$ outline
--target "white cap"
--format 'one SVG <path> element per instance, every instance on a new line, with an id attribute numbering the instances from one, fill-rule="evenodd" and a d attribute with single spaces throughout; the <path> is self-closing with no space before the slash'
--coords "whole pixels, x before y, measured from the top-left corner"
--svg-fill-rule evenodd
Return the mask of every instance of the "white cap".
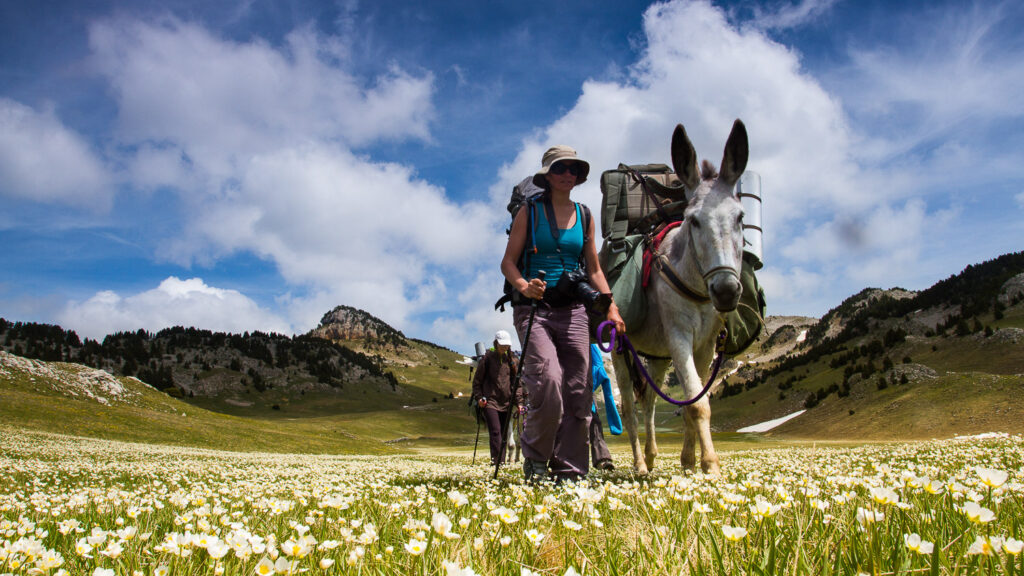
<path id="1" fill-rule="evenodd" d="M 511 346 L 512 344 L 511 338 L 508 332 L 504 330 L 500 330 L 495 333 L 494 339 L 498 345 L 502 345 Z"/>

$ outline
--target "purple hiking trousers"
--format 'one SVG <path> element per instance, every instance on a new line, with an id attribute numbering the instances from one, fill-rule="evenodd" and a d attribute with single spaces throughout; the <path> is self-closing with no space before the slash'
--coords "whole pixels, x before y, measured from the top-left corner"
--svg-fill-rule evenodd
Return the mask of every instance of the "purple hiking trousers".
<path id="1" fill-rule="evenodd" d="M 523 365 L 521 381 L 527 395 L 527 410 L 520 439 L 523 455 L 532 460 L 549 463 L 553 474 L 562 477 L 588 474 L 589 458 L 588 440 L 591 415 L 592 391 L 587 378 L 590 357 L 588 316 L 582 303 L 556 308 L 546 308 L 543 304 L 537 308 L 527 348 L 523 353 Z M 530 314 L 530 306 L 514 306 L 513 319 L 521 344 L 525 336 Z"/>

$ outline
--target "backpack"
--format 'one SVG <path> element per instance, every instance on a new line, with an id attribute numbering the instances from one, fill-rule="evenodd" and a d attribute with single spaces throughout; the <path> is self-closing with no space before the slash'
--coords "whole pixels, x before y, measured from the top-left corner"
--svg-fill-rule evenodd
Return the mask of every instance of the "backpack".
<path id="1" fill-rule="evenodd" d="M 552 237 L 557 238 L 558 232 L 552 205 L 543 194 L 544 190 L 532 184 L 532 176 L 514 187 L 512 197 L 507 208 L 512 216 L 513 222 L 520 209 L 524 206 L 528 208 L 527 219 L 528 237 L 523 251 L 517 261 L 517 267 L 521 272 L 525 270 L 529 255 L 537 252 L 536 236 L 538 224 L 536 213 L 538 202 L 545 212 Z M 521 294 L 505 279 L 503 287 L 503 296 L 497 300 L 494 306 L 496 310 L 505 311 L 504 307 L 506 303 L 518 304 Z M 592 219 L 591 213 L 588 207 L 581 203 L 574 203 L 580 207 L 583 218 L 584 244 L 589 240 L 588 235 Z M 580 266 L 584 267 L 582 252 L 580 258 Z M 511 223 L 506 231 L 510 235 Z"/>
<path id="2" fill-rule="evenodd" d="M 599 255 L 599 261 L 614 295 L 614 299 L 627 326 L 640 326 L 646 317 L 647 303 L 642 284 L 642 263 L 646 237 L 655 233 L 670 222 L 682 220 L 688 200 L 681 182 L 666 164 L 630 165 L 619 164 L 619 168 L 602 173 L 600 184 L 603 198 L 601 215 L 603 243 Z M 725 315 L 726 336 L 725 353 L 733 356 L 747 350 L 763 332 L 766 307 L 764 291 L 758 284 L 754 271 L 760 265 L 755 257 L 744 251 L 740 277 L 743 292 L 737 309 Z"/>
<path id="3" fill-rule="evenodd" d="M 626 165 L 621 163 L 617 169 L 603 172 L 599 181 L 603 198 L 601 214 L 602 234 L 605 241 L 620 245 L 625 237 L 632 234 L 652 232 L 659 225 L 682 219 L 688 201 L 681 182 L 666 164 Z"/>
<path id="4" fill-rule="evenodd" d="M 509 226 L 505 233 L 510 235 L 511 225 L 523 203 L 530 199 L 537 197 L 544 192 L 544 189 L 534 184 L 532 175 L 526 178 L 514 187 L 507 209 L 510 214 L 511 218 Z"/>

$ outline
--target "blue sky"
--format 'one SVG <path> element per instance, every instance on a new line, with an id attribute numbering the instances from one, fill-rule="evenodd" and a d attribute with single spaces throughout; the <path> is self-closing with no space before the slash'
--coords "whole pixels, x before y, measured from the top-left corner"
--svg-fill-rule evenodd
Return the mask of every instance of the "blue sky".
<path id="1" fill-rule="evenodd" d="M 499 270 L 511 185 L 538 168 L 543 150 L 551 144 L 571 144 L 598 172 L 620 163 L 667 162 L 672 128 L 683 122 L 701 155 L 718 164 L 733 118 L 743 118 L 752 141 L 749 168 L 763 177 L 766 267 L 759 273 L 772 314 L 818 316 L 866 286 L 923 289 L 967 266 L 1024 247 L 1024 7 L 1018 2 L 645 2 L 218 2 L 163 0 L 156 2 L 0 2 L 0 316 L 13 320 L 55 323 L 97 339 L 112 331 L 187 325 L 232 332 L 251 330 L 304 333 L 338 303 L 364 308 L 408 334 L 467 352 L 512 319 L 491 309 L 503 283 Z M 598 211 L 600 196 L 595 176 L 573 194 Z"/>

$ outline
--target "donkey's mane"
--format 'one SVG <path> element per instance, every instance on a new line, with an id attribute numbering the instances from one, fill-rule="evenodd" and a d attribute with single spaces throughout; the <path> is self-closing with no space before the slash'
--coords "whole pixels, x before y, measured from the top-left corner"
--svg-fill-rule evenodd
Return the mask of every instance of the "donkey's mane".
<path id="1" fill-rule="evenodd" d="M 706 159 L 704 159 L 701 164 L 701 180 L 710 180 L 718 177 L 718 173 L 716 169 L 712 163 Z"/>

